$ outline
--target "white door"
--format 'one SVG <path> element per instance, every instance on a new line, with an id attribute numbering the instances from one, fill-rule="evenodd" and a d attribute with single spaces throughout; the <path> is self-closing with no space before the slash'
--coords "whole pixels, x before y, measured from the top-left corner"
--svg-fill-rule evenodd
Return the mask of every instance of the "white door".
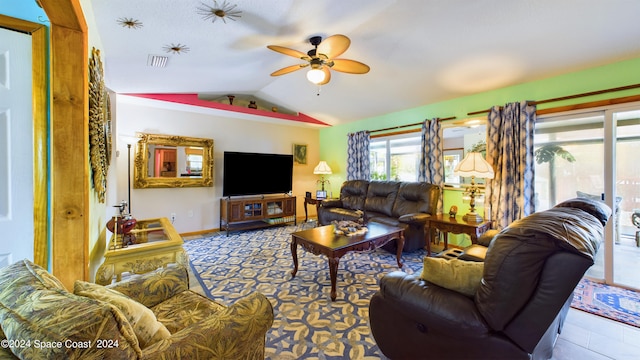
<path id="1" fill-rule="evenodd" d="M 16 261 L 26 258 L 33 260 L 34 256 L 33 167 L 32 74 L 31 35 L 0 28 L 0 267 L 4 267 Z"/>

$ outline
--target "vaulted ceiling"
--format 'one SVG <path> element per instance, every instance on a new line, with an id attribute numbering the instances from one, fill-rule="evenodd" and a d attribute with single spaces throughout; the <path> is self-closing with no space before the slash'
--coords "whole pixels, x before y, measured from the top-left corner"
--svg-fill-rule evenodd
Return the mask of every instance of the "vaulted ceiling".
<path id="1" fill-rule="evenodd" d="M 118 93 L 157 94 L 192 94 L 200 99 L 225 99 L 229 94 L 244 98 L 255 98 L 288 112 L 300 113 L 328 124 L 340 124 L 467 95 L 581 70 L 640 56 L 640 0 L 403 0 L 219 0 L 91 0 L 98 33 L 102 43 L 106 86 Z M 370 66 L 371 71 L 363 76 L 332 71 L 331 82 L 320 87 L 306 80 L 307 68 L 274 78 L 269 74 L 281 68 L 305 62 L 268 49 L 266 45 L 277 45 L 291 48 L 305 53 L 312 48 L 308 39 L 313 36 L 325 37 L 342 33 L 351 39 L 351 46 L 339 57 L 360 61 Z M 148 66 L 150 54 L 168 57 L 165 68 Z M 206 12 L 222 8 L 227 10 L 227 17 L 206 16 Z"/>

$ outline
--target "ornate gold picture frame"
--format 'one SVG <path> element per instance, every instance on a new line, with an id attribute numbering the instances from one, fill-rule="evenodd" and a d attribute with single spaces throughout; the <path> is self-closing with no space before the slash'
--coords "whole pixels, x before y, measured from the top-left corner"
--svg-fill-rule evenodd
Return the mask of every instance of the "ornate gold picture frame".
<path id="1" fill-rule="evenodd" d="M 164 188 L 197 187 L 213 187 L 214 162 L 213 157 L 214 143 L 213 139 L 154 134 L 137 133 L 139 139 L 136 149 L 134 168 L 134 188 Z M 175 153 L 188 155 L 191 149 L 201 149 L 201 166 L 197 173 L 188 173 L 186 167 L 181 166 L 178 160 L 170 169 L 165 168 L 156 176 L 151 171 L 156 165 L 155 153 L 156 149 L 174 149 Z"/>

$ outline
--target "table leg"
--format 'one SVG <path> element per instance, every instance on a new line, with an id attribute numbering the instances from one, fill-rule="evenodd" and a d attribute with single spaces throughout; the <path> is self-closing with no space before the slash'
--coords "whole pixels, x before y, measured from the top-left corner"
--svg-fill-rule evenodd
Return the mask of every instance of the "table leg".
<path id="1" fill-rule="evenodd" d="M 430 257 L 431 255 L 431 248 L 432 236 L 433 230 L 429 227 L 425 227 L 425 233 L 426 231 L 425 237 L 426 239 L 427 255 L 425 256 Z"/>
<path id="2" fill-rule="evenodd" d="M 295 236 L 292 236 L 291 247 L 292 256 L 293 258 L 294 268 L 291 272 L 292 278 L 296 275 L 298 268 L 297 248 L 297 240 Z"/>
<path id="3" fill-rule="evenodd" d="M 332 302 L 333 301 L 335 301 L 337 294 L 336 288 L 337 276 L 338 266 L 339 262 L 339 258 L 331 257 L 328 258 L 329 264 L 330 277 L 331 285 L 331 293 L 330 293 Z"/>
<path id="4" fill-rule="evenodd" d="M 401 262 L 401 258 L 404 246 L 405 239 L 404 238 L 404 233 L 405 232 L 401 231 L 398 238 L 396 240 L 397 244 L 397 255 L 396 253 L 398 267 L 401 268 L 403 267 L 403 263 Z"/>
<path id="5" fill-rule="evenodd" d="M 447 250 L 448 248 L 448 232 L 444 231 L 441 231 L 443 235 L 444 239 L 444 248 L 442 249 Z"/>
<path id="6" fill-rule="evenodd" d="M 306 198 L 304 202 L 305 218 L 305 224 L 308 220 L 308 215 L 307 204 L 308 204 L 306 200 Z"/>
<path id="7" fill-rule="evenodd" d="M 315 225 L 316 227 L 320 226 L 319 219 L 319 209 L 321 206 L 321 202 L 319 201 L 317 202 L 316 203 L 316 225 Z"/>
<path id="8" fill-rule="evenodd" d="M 478 240 L 478 237 L 476 233 L 474 232 L 473 232 L 469 234 L 470 236 L 470 237 L 472 244 L 477 244 Z"/>

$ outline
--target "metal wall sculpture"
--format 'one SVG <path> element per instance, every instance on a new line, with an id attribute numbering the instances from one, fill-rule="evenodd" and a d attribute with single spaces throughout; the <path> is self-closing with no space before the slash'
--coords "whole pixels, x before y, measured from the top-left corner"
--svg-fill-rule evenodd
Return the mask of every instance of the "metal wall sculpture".
<path id="1" fill-rule="evenodd" d="M 104 204 L 107 185 L 107 175 L 111 150 L 111 126 L 109 97 L 104 85 L 103 69 L 99 50 L 92 48 L 91 57 L 89 63 L 89 146 L 93 185 L 97 193 L 99 202 Z"/>

